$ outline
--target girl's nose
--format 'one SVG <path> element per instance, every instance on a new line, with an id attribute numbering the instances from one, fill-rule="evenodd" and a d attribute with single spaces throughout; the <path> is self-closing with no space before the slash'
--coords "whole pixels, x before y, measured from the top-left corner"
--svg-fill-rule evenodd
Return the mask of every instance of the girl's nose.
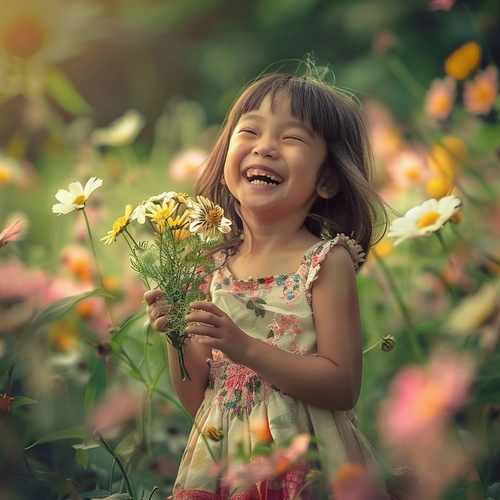
<path id="1" fill-rule="evenodd" d="M 257 144 L 256 143 L 251 153 L 263 157 L 275 158 L 279 155 L 272 141 L 263 137 L 261 137 Z"/>

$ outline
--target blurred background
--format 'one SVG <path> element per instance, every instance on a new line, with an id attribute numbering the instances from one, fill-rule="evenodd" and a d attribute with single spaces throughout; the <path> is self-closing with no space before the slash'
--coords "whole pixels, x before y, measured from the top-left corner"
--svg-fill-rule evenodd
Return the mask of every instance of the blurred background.
<path id="1" fill-rule="evenodd" d="M 500 330 L 499 289 L 500 146 L 498 71 L 500 56 L 500 2 L 496 0 L 253 0 L 0 0 L 0 232 L 0 436 L 0 496 L 7 499 L 104 498 L 119 491 L 133 498 L 167 497 L 191 423 L 177 403 L 168 381 L 164 340 L 146 329 L 142 296 L 144 289 L 130 268 L 127 245 L 120 239 L 108 247 L 100 242 L 129 203 L 134 205 L 165 190 L 192 192 L 201 164 L 242 86 L 269 71 L 302 71 L 308 57 L 332 72 L 336 85 L 354 93 L 366 110 L 377 160 L 377 182 L 384 198 L 399 216 L 428 199 L 452 194 L 461 197 L 464 206 L 453 228 L 447 226 L 437 235 L 394 246 L 388 238 L 381 241 L 359 277 L 365 345 L 365 379 L 358 411 L 362 431 L 391 457 L 393 443 L 385 438 L 380 407 L 398 402 L 391 383 L 409 366 L 419 366 L 425 376 L 441 380 L 434 370 L 437 348 L 470 355 L 474 367 L 459 394 L 454 362 L 440 364 L 451 370 L 440 404 L 429 409 L 412 401 L 425 415 L 422 425 L 445 421 L 467 434 L 467 463 L 474 462 L 482 494 L 500 499 L 498 417 L 500 413 L 498 335 Z M 434 488 L 427 498 L 463 498 L 463 463 L 455 464 L 454 446 L 435 447 L 435 461 L 447 465 L 427 478 Z M 89 177 L 103 178 L 103 186 L 90 195 L 85 210 L 58 217 L 50 211 L 57 191 L 78 180 L 84 187 Z M 426 385 L 411 393 L 426 400 Z M 102 429 L 102 442 L 90 430 Z"/>

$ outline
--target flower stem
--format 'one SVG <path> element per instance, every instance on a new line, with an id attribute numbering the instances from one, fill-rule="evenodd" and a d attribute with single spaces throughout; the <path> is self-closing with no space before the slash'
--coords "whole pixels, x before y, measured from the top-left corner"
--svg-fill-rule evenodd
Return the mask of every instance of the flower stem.
<path id="1" fill-rule="evenodd" d="M 408 329 L 408 335 L 415 357 L 419 362 L 423 361 L 424 357 L 421 346 L 416 336 L 415 329 L 408 308 L 407 308 L 400 291 L 392 274 L 388 267 L 385 263 L 382 258 L 379 257 L 375 251 L 373 253 L 375 256 L 380 267 L 399 306 Z"/>
<path id="2" fill-rule="evenodd" d="M 83 213 L 87 229 L 91 250 L 92 250 L 98 283 L 101 288 L 104 289 L 103 282 L 102 274 L 100 268 L 99 262 L 91 229 L 89 221 L 85 208 L 81 209 L 82 213 Z M 113 319 L 109 302 L 107 297 L 104 297 L 110 320 L 113 331 L 115 330 L 115 324 Z"/>
<path id="3" fill-rule="evenodd" d="M 452 294 L 453 305 L 456 305 L 458 298 L 458 294 L 456 285 L 454 279 L 454 275 L 453 270 L 454 266 L 452 261 L 448 254 L 448 250 L 445 243 L 443 238 L 439 231 L 434 233 L 436 236 L 444 252 L 447 257 L 448 266 L 450 270 L 450 286 Z"/>
<path id="4" fill-rule="evenodd" d="M 120 459 L 109 446 L 100 434 L 98 437 L 99 441 L 103 446 L 106 451 L 113 457 L 114 461 L 118 466 L 122 474 L 126 487 L 128 493 L 131 498 L 133 498 L 133 493 L 129 479 L 124 467 Z"/>

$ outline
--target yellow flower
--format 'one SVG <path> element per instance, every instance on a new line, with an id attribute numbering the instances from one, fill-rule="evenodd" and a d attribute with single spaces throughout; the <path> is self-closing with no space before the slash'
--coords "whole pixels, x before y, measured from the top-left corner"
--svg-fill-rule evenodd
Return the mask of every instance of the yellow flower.
<path id="1" fill-rule="evenodd" d="M 125 214 L 114 221 L 112 228 L 112 230 L 108 232 L 106 236 L 100 239 L 100 241 L 104 241 L 104 245 L 105 244 L 109 245 L 115 241 L 118 235 L 122 233 L 130 222 L 130 218 L 132 211 L 132 204 L 127 204 L 125 208 Z"/>
<path id="2" fill-rule="evenodd" d="M 58 215 L 67 214 L 75 210 L 82 210 L 85 206 L 87 200 L 92 192 L 103 184 L 103 180 L 92 177 L 86 183 L 84 188 L 81 183 L 77 181 L 69 184 L 68 190 L 59 189 L 55 196 L 60 203 L 52 205 L 52 212 Z"/>
<path id="3" fill-rule="evenodd" d="M 213 441 L 217 442 L 222 440 L 224 435 L 223 431 L 220 429 L 218 429 L 213 426 L 209 425 L 204 429 L 203 434 Z"/>
<path id="4" fill-rule="evenodd" d="M 436 144 L 428 156 L 428 162 L 431 169 L 437 174 L 453 179 L 461 171 L 461 163 L 467 159 L 467 147 L 460 138 L 453 136 L 443 136 L 441 140 L 440 144 Z"/>
<path id="5" fill-rule="evenodd" d="M 157 232 L 161 234 L 165 231 L 167 220 L 173 216 L 178 208 L 179 204 L 175 199 L 164 199 L 160 205 L 156 204 L 149 204 L 146 209 L 146 217 L 150 218 L 151 223 Z"/>
<path id="6" fill-rule="evenodd" d="M 482 53 L 481 47 L 476 41 L 470 41 L 463 44 L 450 55 L 445 61 L 444 67 L 447 74 L 452 77 L 458 80 L 463 80 L 469 76 L 477 67 L 481 61 Z"/>
<path id="7" fill-rule="evenodd" d="M 453 184 L 447 176 L 439 175 L 431 179 L 426 183 L 426 191 L 432 198 L 439 199 L 450 194 L 453 188 Z"/>
<path id="8" fill-rule="evenodd" d="M 210 200 L 202 196 L 197 196 L 197 202 L 193 202 L 193 209 L 190 216 L 192 221 L 189 227 L 190 232 L 198 233 L 211 238 L 216 237 L 217 231 L 224 233 L 228 233 L 231 229 L 231 221 L 224 216 L 224 210 L 219 206 L 215 204 Z"/>
<path id="9" fill-rule="evenodd" d="M 187 209 L 182 215 L 176 215 L 175 218 L 169 217 L 167 220 L 169 227 L 173 237 L 174 242 L 178 243 L 178 242 L 182 241 L 193 234 L 189 230 L 188 226 L 189 222 L 189 217 L 190 213 Z"/>

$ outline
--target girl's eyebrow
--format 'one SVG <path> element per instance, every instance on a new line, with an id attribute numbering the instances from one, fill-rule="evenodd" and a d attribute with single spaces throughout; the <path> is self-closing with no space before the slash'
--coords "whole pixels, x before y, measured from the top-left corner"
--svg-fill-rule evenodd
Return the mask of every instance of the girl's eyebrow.
<path id="1" fill-rule="evenodd" d="M 314 138 L 316 134 L 314 133 L 313 129 L 304 122 L 299 120 L 291 120 L 283 124 L 286 127 L 291 127 L 298 128 L 302 130 L 310 136 Z M 262 114 L 249 112 L 242 115 L 239 121 L 243 121 L 255 119 L 258 120 L 262 120 L 263 118 Z"/>

